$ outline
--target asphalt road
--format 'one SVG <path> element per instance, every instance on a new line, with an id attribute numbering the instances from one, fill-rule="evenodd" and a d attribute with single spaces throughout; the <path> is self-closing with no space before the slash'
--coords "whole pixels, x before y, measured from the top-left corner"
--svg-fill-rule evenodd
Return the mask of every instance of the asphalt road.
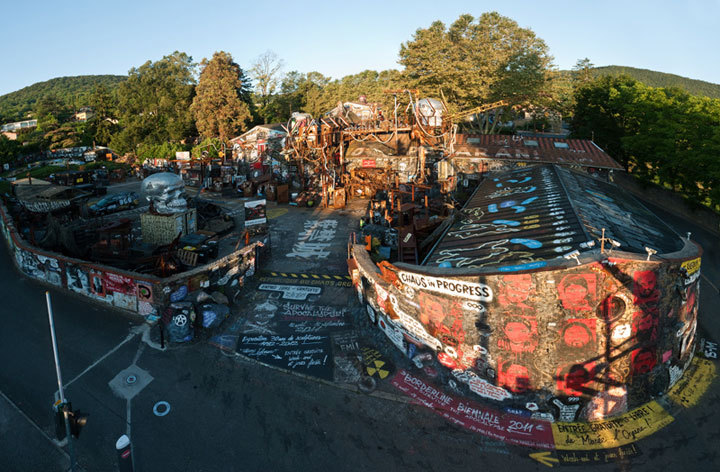
<path id="1" fill-rule="evenodd" d="M 133 319 L 53 289 L 52 293 L 66 394 L 75 408 L 90 413 L 89 421 L 75 447 L 82 469 L 89 471 L 114 471 L 117 463 L 114 443 L 122 433 L 132 436 L 136 471 L 393 470 L 459 471 L 483 469 L 542 470 L 549 467 L 528 457 L 536 451 L 505 444 L 455 427 L 433 411 L 409 404 L 402 399 L 364 394 L 275 370 L 231 355 L 203 341 L 161 350 L 148 329 Z M 0 462 L 2 470 L 66 470 L 67 453 L 50 442 L 55 433 L 50 411 L 56 387 L 43 287 L 17 274 L 4 248 L 0 253 L 0 294 L 2 298 L 0 348 Z M 698 406 L 675 413 L 675 422 L 650 437 L 637 442 L 640 456 L 607 464 L 573 467 L 607 470 L 713 470 L 720 467 L 717 445 L 720 435 L 720 387 L 716 378 Z M 700 316 L 700 335 L 720 340 L 719 296 L 715 287 L 720 286 L 720 238 L 674 216 L 657 212 L 682 235 L 689 230 L 705 248 Z M 287 253 L 307 214 L 283 220 L 283 226 L 273 226 L 278 248 L 273 250 L 270 268 L 310 272 L 326 268 L 337 272 L 342 266 L 347 232 L 354 223 L 350 214 L 334 214 L 343 230 L 333 242 L 333 262 L 323 263 L 288 262 Z M 332 292 L 336 303 L 359 308 L 350 288 L 346 293 Z M 164 416 L 156 416 L 152 410 L 159 401 L 167 401 L 171 410 Z M 122 383 L 130 372 L 140 380 L 133 387 Z M 301 210 L 314 216 L 320 210 Z M 358 323 L 364 315 L 353 311 Z"/>

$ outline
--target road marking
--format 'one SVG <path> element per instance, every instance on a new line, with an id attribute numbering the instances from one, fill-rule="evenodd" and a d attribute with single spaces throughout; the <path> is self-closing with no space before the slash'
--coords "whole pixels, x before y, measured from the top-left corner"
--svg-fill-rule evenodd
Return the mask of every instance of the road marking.
<path id="1" fill-rule="evenodd" d="M 135 332 L 130 334 L 121 342 L 111 350 L 104 355 L 89 366 L 74 378 L 65 384 L 64 385 L 65 390 L 72 384 L 108 357 L 118 350 L 118 349 L 131 340 L 138 334 Z M 58 393 L 56 390 L 56 397 Z"/>
<path id="2" fill-rule="evenodd" d="M 705 275 L 706 274 L 701 274 L 701 277 L 712 287 L 713 287 L 718 294 L 720 294 L 720 289 L 711 282 Z"/>
<path id="3" fill-rule="evenodd" d="M 553 457 L 551 451 L 542 451 L 544 452 L 539 452 L 528 454 L 531 458 L 550 468 L 554 467 L 554 463 L 558 463 L 559 461 L 557 458 Z"/>

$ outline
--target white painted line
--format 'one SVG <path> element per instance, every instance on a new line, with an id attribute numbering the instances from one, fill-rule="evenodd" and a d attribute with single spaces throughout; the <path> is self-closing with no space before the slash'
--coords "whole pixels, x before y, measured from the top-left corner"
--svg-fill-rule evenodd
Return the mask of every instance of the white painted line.
<path id="1" fill-rule="evenodd" d="M 130 439 L 131 435 L 131 399 L 127 399 L 126 410 L 126 434 Z"/>
<path id="2" fill-rule="evenodd" d="M 82 372 L 63 386 L 65 388 L 69 387 L 73 383 L 84 375 L 108 357 L 118 350 L 118 349 L 131 340 L 137 335 L 137 332 L 130 334 L 120 343 L 111 350 L 104 355 L 89 366 Z"/>
<path id="3" fill-rule="evenodd" d="M 712 287 L 713 287 L 718 294 L 720 294 L 720 289 L 716 286 L 703 274 L 701 274 L 701 277 Z"/>
<path id="4" fill-rule="evenodd" d="M 65 458 L 69 460 L 69 454 L 65 452 L 63 448 L 59 446 L 55 440 L 49 436 L 29 417 L 18 407 L 0 390 L 0 396 L 29 423 L 44 437 L 50 442 L 62 453 Z"/>

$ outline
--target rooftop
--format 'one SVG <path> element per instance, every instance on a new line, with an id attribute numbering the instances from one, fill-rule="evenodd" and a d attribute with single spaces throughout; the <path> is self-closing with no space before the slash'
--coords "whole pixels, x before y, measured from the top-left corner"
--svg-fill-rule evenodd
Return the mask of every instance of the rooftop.
<path id="1" fill-rule="evenodd" d="M 593 142 L 589 140 L 542 137 L 532 137 L 505 135 L 481 135 L 459 134 L 456 141 L 453 157 L 472 157 L 491 158 L 510 161 L 544 163 L 623 170 L 623 167 Z"/>
<path id="2" fill-rule="evenodd" d="M 424 265 L 435 266 L 449 263 L 452 267 L 513 269 L 519 266 L 527 268 L 542 267 L 544 262 L 576 250 L 581 253 L 598 249 L 603 228 L 607 239 L 621 244 L 616 250 L 646 255 L 645 246 L 657 250 L 660 255 L 682 250 L 684 244 L 679 236 L 633 197 L 612 184 L 554 165 L 542 165 L 505 173 L 482 182 L 461 211 L 459 219 L 454 222 L 425 259 Z M 587 241 L 593 241 L 595 245 L 588 246 Z"/>

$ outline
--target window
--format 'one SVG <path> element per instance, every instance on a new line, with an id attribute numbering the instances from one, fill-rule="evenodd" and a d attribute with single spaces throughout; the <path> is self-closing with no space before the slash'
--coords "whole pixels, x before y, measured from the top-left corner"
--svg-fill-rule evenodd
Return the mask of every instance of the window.
<path id="1" fill-rule="evenodd" d="M 538 142 L 535 140 L 524 140 L 524 142 L 525 146 L 530 147 L 538 147 Z"/>
<path id="2" fill-rule="evenodd" d="M 570 146 L 566 143 L 562 142 L 555 142 L 553 143 L 555 147 L 555 148 L 562 149 L 568 149 L 569 147 Z"/>

